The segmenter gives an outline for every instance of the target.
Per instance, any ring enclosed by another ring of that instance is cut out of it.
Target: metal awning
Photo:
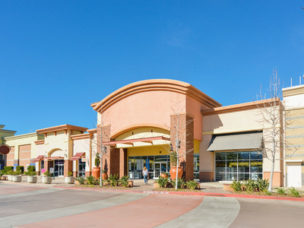
[[[132,145],[136,142],[142,142],[151,143],[151,145],[154,140],[159,140],[170,141],[170,138],[169,138],[162,136],[158,136],[154,137],[140,138],[134,139],[122,140],[106,142],[101,143],[106,146],[114,146],[118,144],[125,144]]]
[[[71,160],[75,160],[74,161],[79,159],[86,153],[84,152],[79,152],[81,153],[76,153],[76,154],[72,156]]]
[[[34,160],[33,158],[33,163],[38,162],[44,159],[44,156],[42,155],[37,156]]]
[[[262,147],[262,132],[252,132],[248,133],[229,134],[223,135],[214,135],[211,140],[210,144],[207,150],[208,151],[223,151],[232,150],[253,149],[261,149]]]

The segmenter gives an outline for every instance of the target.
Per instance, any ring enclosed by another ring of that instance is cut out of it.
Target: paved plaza
[[[200,196],[185,196],[162,194],[95,191],[93,189],[85,190],[68,189],[52,186],[0,183],[0,227],[115,227],[136,227],[140,228],[157,227],[165,228],[172,227],[269,227],[270,223],[274,227],[299,227],[303,226],[304,203],[288,201],[220,197]]]

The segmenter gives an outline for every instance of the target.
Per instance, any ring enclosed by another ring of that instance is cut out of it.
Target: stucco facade
[[[286,186],[287,171],[290,164],[300,166],[302,179],[304,175],[303,163],[302,136],[304,108],[303,97],[304,92],[303,87],[283,90],[284,98],[283,103],[278,99],[252,102],[222,107],[220,103],[205,94],[188,83],[172,80],[161,79],[136,82],[118,89],[102,100],[91,105],[96,112],[97,117],[96,130],[67,124],[38,130],[34,133],[4,138],[5,143],[11,147],[11,151],[7,156],[7,165],[24,165],[35,164],[38,173],[43,169],[52,170],[59,176],[66,176],[70,171],[75,176],[90,176],[95,165],[94,161],[97,153],[102,154],[102,168],[109,174],[127,175],[131,178],[141,178],[141,170],[143,166],[148,166],[150,178],[158,178],[161,172],[170,172],[170,150],[178,151],[180,164],[183,168],[185,179],[199,179],[203,181],[230,180],[256,178],[269,179],[272,166],[272,161],[269,152],[273,146],[271,138],[273,128],[278,133],[275,138],[279,143],[275,149],[274,176],[273,186]],[[252,134],[262,135],[260,146],[244,148],[216,149],[211,150],[210,146],[216,147],[214,140],[226,137],[241,137]],[[265,119],[269,113],[274,113],[279,121],[273,126]],[[291,148],[297,148],[297,152],[291,153]],[[289,145],[284,143],[288,137]],[[292,123],[287,126],[286,120]]]

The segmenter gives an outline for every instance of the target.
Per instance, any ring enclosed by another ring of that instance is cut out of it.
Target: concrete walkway
[[[237,216],[239,212],[240,208],[238,201],[234,198],[207,197],[204,197],[203,201],[198,207],[176,219],[157,227],[162,228],[169,228],[174,227],[181,228],[185,227],[194,228],[219,228],[228,227],[234,220]]]

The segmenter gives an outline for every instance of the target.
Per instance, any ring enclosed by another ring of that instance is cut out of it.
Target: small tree
[[[269,101],[261,109],[260,105],[259,108],[262,118],[262,124],[264,129],[267,129],[267,132],[264,132],[263,139],[264,141],[263,156],[270,160],[271,164],[270,176],[269,183],[268,191],[272,190],[273,179],[275,164],[276,160],[281,160],[276,156],[280,153],[282,142],[282,136],[283,132],[282,127],[282,109],[283,107],[280,102],[281,98],[281,93],[280,82],[277,75],[277,71],[274,71],[273,76],[270,82],[269,95]],[[260,95],[261,99],[265,99],[265,96]]]
[[[99,167],[100,163],[100,157],[99,153],[96,153],[95,160],[95,167]]]

